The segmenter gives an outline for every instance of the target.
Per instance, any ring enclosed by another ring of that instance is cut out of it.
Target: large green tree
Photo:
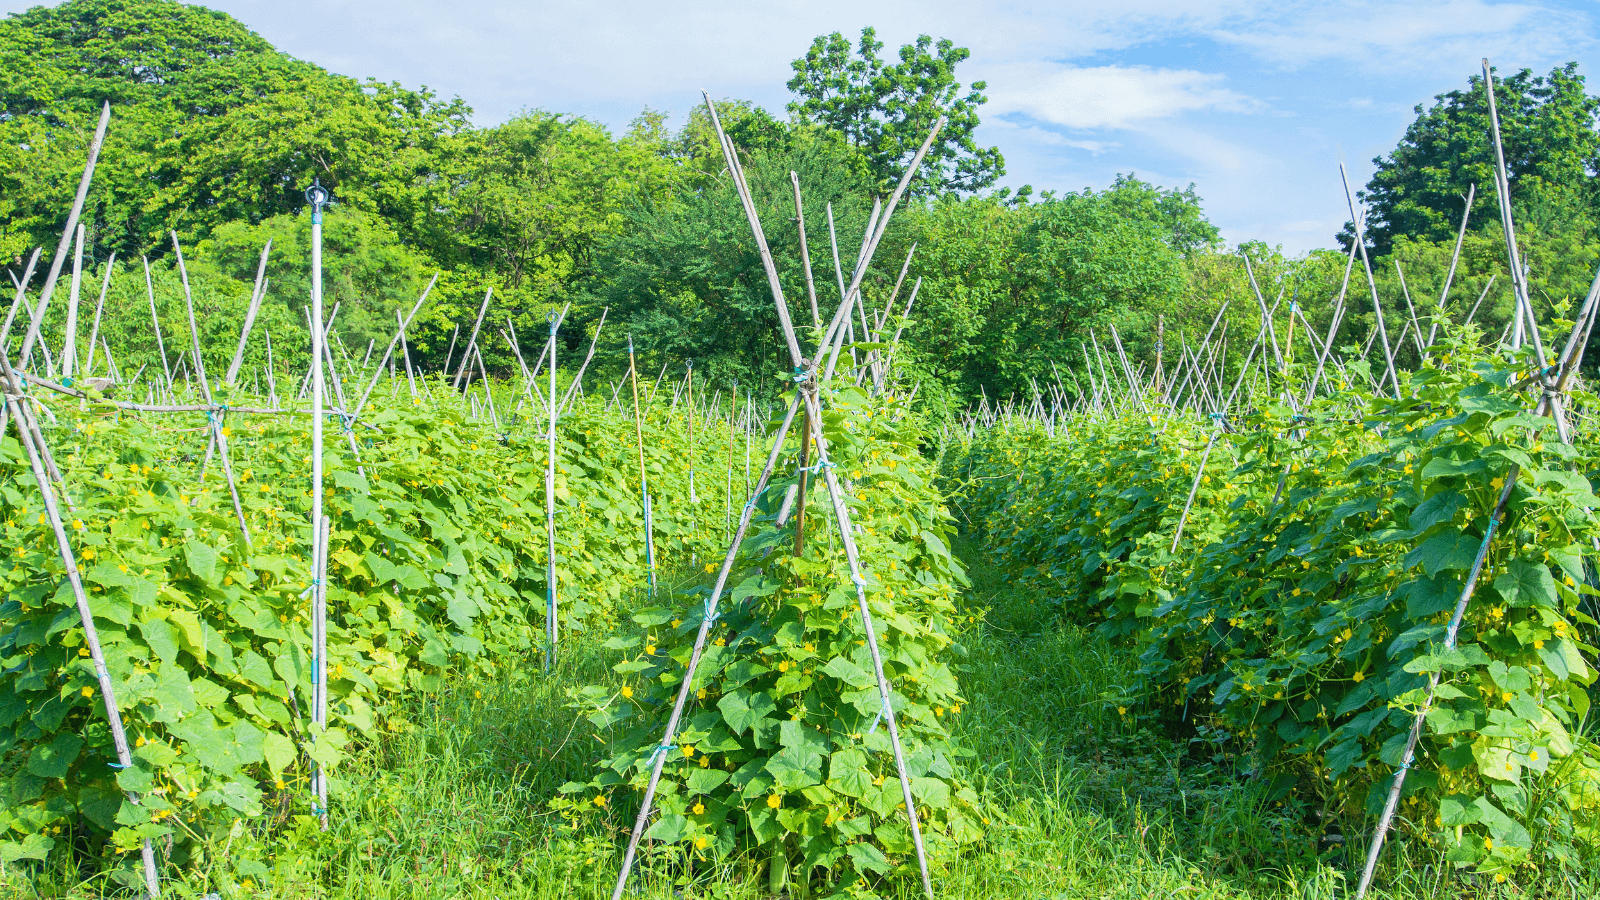
[[[1416,106],[1417,117],[1392,153],[1374,160],[1377,168],[1363,195],[1372,209],[1367,233],[1379,254],[1387,254],[1393,241],[1402,234],[1418,240],[1443,241],[1453,239],[1470,185],[1478,186],[1472,219],[1480,228],[1498,223],[1494,154],[1483,77],[1474,74],[1465,89],[1438,94],[1432,107]],[[1600,99],[1589,95],[1574,62],[1538,77],[1526,68],[1509,77],[1495,77],[1495,96],[1514,207],[1520,219],[1544,232],[1593,230],[1600,217],[1600,132],[1596,128]]]
[[[317,176],[346,204],[386,217],[404,236],[420,235],[437,207],[437,161],[442,145],[465,127],[468,110],[458,101],[442,102],[427,92],[370,82],[365,85],[285,55],[226,14],[169,0],[71,0],[53,8],[35,8],[0,21],[0,222],[0,252],[13,258],[35,245],[54,245],[101,105],[108,100],[113,106],[112,124],[85,215],[95,259],[115,249],[125,255],[166,246],[165,231],[176,229],[186,237],[202,237],[226,221],[258,222],[305,205],[300,191]]]
[[[984,82],[975,82],[965,91],[955,77],[955,67],[971,54],[946,38],[935,42],[926,34],[899,49],[899,62],[887,62],[879,55],[883,47],[872,28],[864,28],[855,51],[839,32],[817,37],[804,56],[792,63],[795,75],[787,85],[797,98],[787,107],[798,122],[818,124],[838,132],[868,160],[879,191],[885,192],[898,179],[940,115],[948,120],[923,165],[925,171],[913,188],[919,194],[975,191],[993,185],[1006,170],[998,147],[979,148],[973,135],[979,123],[978,108],[987,101]]]

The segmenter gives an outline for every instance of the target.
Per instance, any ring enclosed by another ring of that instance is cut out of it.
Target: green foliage
[[[1178,303],[1184,288],[1183,259],[1171,241],[1173,204],[1183,207],[1182,195],[1164,195],[1131,179],[1106,192],[1071,193],[1011,207],[996,198],[944,199],[912,219],[918,247],[911,274],[924,280],[907,334],[909,370],[950,379],[964,396],[976,399],[981,386],[994,396],[1031,395],[1030,377],[1048,379],[1081,366],[1092,328],[1109,351],[1111,323],[1138,352],[1154,346],[1155,314]],[[1181,221],[1203,225],[1196,206]]]
[[[682,847],[687,857],[712,857],[787,842],[798,854],[802,884],[815,878],[835,891],[916,866],[887,728],[878,721],[882,702],[843,548],[813,531],[801,556],[794,556],[792,530],[774,525],[776,509],[794,478],[775,480],[759,502],[761,513],[739,556],[695,677],[683,727],[672,747],[656,747],[705,614],[705,586],[632,617],[644,634],[610,644],[631,652],[614,670],[625,679],[622,689],[594,685],[575,694],[613,753],[589,784],[570,784],[571,808],[596,812],[610,803],[632,804],[647,780],[657,751],[668,755],[656,802],[661,810],[645,837]],[[936,857],[978,837],[977,795],[963,784],[946,727],[963,705],[953,670],[955,595],[966,579],[948,547],[952,525],[933,488],[933,470],[916,449],[920,431],[905,419],[903,404],[875,404],[853,388],[836,392],[823,418],[832,460],[848,486],[866,572],[867,592],[924,835]],[[817,497],[810,515],[827,518]]]
[[[917,195],[975,191],[991,186],[1006,171],[998,148],[979,148],[972,136],[979,123],[977,108],[988,100],[981,93],[987,84],[975,81],[964,96],[953,69],[971,54],[945,38],[936,43],[926,34],[899,49],[899,63],[887,63],[878,55],[883,47],[871,27],[864,28],[853,58],[849,42],[838,32],[816,38],[804,57],[791,63],[796,76],[787,85],[796,96],[788,108],[800,123],[817,123],[839,133],[868,158],[878,192],[886,193],[896,183],[941,114],[949,119],[922,164],[926,173],[909,187]]]
[[[0,440],[0,514],[8,549],[0,624],[0,787],[5,797],[0,850],[7,861],[76,849],[112,868],[145,837],[171,837],[173,863],[196,864],[203,849],[225,844],[236,819],[265,817],[271,827],[301,827],[309,813],[305,788],[316,763],[331,771],[336,795],[349,754],[407,725],[393,705],[411,694],[436,692],[448,677],[475,677],[538,663],[545,593],[544,440],[519,429],[492,435],[455,405],[412,404],[377,402],[356,460],[345,454],[343,436],[331,428],[325,453],[331,519],[328,648],[330,727],[318,740],[309,722],[310,658],[306,506],[307,426],[303,416],[234,425],[233,463],[254,549],[240,539],[226,486],[194,480],[206,436],[169,419],[147,419],[99,405],[60,404],[46,433],[72,488],[74,543],[136,763],[118,772],[74,604],[21,447],[11,434]],[[623,596],[644,579],[632,420],[581,402],[558,425],[556,566],[564,628],[581,630],[611,621]],[[721,537],[687,500],[685,462],[702,453],[701,467],[722,456],[720,447],[691,443],[671,411],[657,406],[647,417],[658,552],[666,562],[712,551]],[[122,790],[139,791],[143,805],[126,803]]]
[[[38,7],[0,22],[0,178],[4,179],[0,256],[13,257],[37,245],[53,246],[103,100],[113,105],[113,121],[84,217],[98,258],[115,248],[127,256],[165,243],[166,232],[175,228],[186,236],[203,236],[226,221],[255,222],[302,207],[301,189],[318,175],[340,201],[390,218],[398,231],[413,237],[433,213],[435,155],[449,136],[464,127],[467,109],[458,101],[443,104],[429,94],[372,82],[365,86],[282,54],[226,14],[165,0],[75,0],[52,8]]]
[[[636,343],[647,357],[666,361],[693,360],[697,371],[713,382],[761,386],[790,367],[773,338],[779,325],[760,256],[750,238],[747,220],[712,133],[694,127],[685,130],[693,166],[705,166],[709,175],[679,179],[665,195],[624,209],[625,223],[599,249],[597,293],[634,334]],[[853,157],[837,141],[809,129],[795,129],[771,150],[751,151],[743,163],[782,282],[792,321],[806,327],[812,322],[797,229],[787,225],[795,209],[789,172],[801,176],[813,280],[823,316],[837,308],[840,297],[827,240],[827,206],[832,203],[845,280],[849,277],[869,212],[861,199],[867,188],[852,165]],[[760,118],[751,113],[735,118],[759,126]],[[879,270],[872,281],[875,288],[887,277]]]
[[[1600,757],[1581,730],[1588,712],[1594,650],[1581,635],[1596,624],[1583,607],[1596,593],[1583,553],[1600,529],[1588,473],[1595,468],[1593,443],[1559,444],[1507,386],[1517,373],[1468,350],[1470,333],[1441,361],[1402,379],[1404,401],[1346,389],[1297,415],[1273,402],[1219,434],[1177,553],[1169,545],[1210,428],[1138,418],[1074,424],[1065,439],[999,433],[975,447],[957,476],[972,485],[970,514],[984,524],[997,557],[1030,570],[1029,583],[1059,598],[1065,619],[1092,622],[1132,643],[1143,658],[1138,685],[1111,699],[1172,727],[1187,725],[1251,754],[1279,797],[1297,793],[1350,820],[1381,808],[1429,671],[1446,675],[1405,790],[1402,831],[1441,848],[1457,864],[1500,873],[1571,864],[1600,844]],[[1454,650],[1442,651],[1444,630],[1511,464],[1523,471]]]
[[[1486,97],[1481,74],[1468,78],[1468,88],[1438,95],[1432,108],[1416,107],[1417,116],[1391,155],[1374,159],[1377,169],[1364,195],[1371,205],[1372,219],[1367,232],[1381,255],[1386,255],[1392,242],[1403,235],[1422,240],[1445,241],[1455,237],[1469,185],[1478,185],[1472,220],[1480,227],[1498,222],[1495,162]],[[1595,176],[1600,173],[1600,133],[1595,129],[1600,100],[1587,94],[1576,63],[1569,63],[1540,78],[1527,69],[1495,82],[1496,102],[1513,200],[1520,220],[1542,232],[1578,231],[1593,239],[1597,218]]]

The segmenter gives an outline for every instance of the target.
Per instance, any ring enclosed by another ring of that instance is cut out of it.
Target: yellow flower
[[[1506,877],[1504,873],[1496,873],[1494,879],[1496,883],[1503,883],[1506,881]]]
[[[1534,642],[1535,649],[1541,649],[1544,645],[1544,641],[1541,639],[1536,639]]]
[[[675,618],[671,621],[670,626],[675,629],[681,624],[681,620]]]
[[[808,653],[816,653],[816,648],[814,644],[809,642],[805,644],[803,649]]]
[[[86,686],[81,689],[81,693],[83,697],[88,698],[93,696],[93,690],[90,686]]]
[[[768,808],[776,809],[780,808],[782,804],[782,796],[776,793],[769,795],[767,802]]]
[[[697,691],[697,699],[702,700],[706,699],[707,691],[705,688],[702,688]]]
[[[482,698],[482,693],[481,689],[479,690],[475,690],[474,694],[475,698]]]
[[[656,651],[656,645],[652,644],[647,644],[643,652],[647,655],[654,655]]]
[[[1359,672],[1359,671],[1353,675],[1353,680],[1358,683],[1364,680],[1365,676],[1364,672]]]
[[[787,660],[784,660],[779,663],[778,668],[779,672],[787,672],[791,667],[791,662]]]
[[[1120,706],[1117,708],[1119,715],[1127,715],[1127,708],[1124,706]]]
[[[625,698],[631,698],[633,695],[633,689],[629,686],[623,686],[621,689],[621,695]]]
[[[706,812],[703,803],[697,802],[695,806],[691,810],[694,815],[702,815]]]
[[[692,758],[695,753],[695,748],[691,745],[686,745],[682,747],[683,755],[688,758]]]
[[[1513,695],[1509,692],[1502,692],[1502,701],[1508,704],[1511,700]]]
[[[1494,846],[1494,842],[1492,838],[1485,838],[1484,843],[1485,849],[1492,850]]]
[[[1539,751],[1536,749],[1530,752],[1530,759],[1534,761],[1539,761]]]
[[[699,760],[699,766],[702,768],[709,768],[710,762],[709,756],[702,754]]]
[[[703,850],[709,846],[709,839],[703,835],[695,839],[695,848]]]
[[[275,781],[275,788],[278,790],[284,790],[286,786],[285,782],[280,778]]]
[[[136,748],[144,746],[147,740],[143,735],[137,737],[135,744]]]
[[[97,554],[93,547],[86,547],[82,550],[81,555],[84,560],[93,560]]]
[[[706,573],[710,573],[715,572],[717,568],[716,564],[712,562],[708,562],[704,567]]]
[[[599,795],[593,798],[592,802],[596,807],[604,808],[607,803],[606,797],[603,795]]]

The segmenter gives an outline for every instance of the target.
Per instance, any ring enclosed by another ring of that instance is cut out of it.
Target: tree
[[[1006,169],[998,147],[978,148],[973,135],[979,123],[977,108],[987,101],[984,82],[974,82],[964,96],[953,70],[971,54],[944,38],[936,43],[926,34],[899,49],[899,64],[886,64],[878,54],[883,47],[872,28],[864,28],[854,56],[849,43],[838,31],[815,39],[805,56],[791,63],[796,75],[787,84],[797,99],[787,107],[798,122],[818,124],[838,132],[868,160],[878,192],[886,192],[897,181],[941,114],[949,119],[923,164],[924,172],[910,188],[918,195],[976,191],[994,184]]]
[[[682,177],[660,196],[644,196],[624,207],[625,225],[609,233],[599,248],[593,292],[610,307],[617,341],[629,331],[646,361],[681,363],[693,359],[697,374],[724,385],[735,379],[758,392],[768,392],[789,368],[767,279],[733,183],[721,166],[721,150],[694,150],[703,134],[691,126],[673,143],[696,154]],[[797,172],[802,184],[813,278],[824,318],[839,302],[826,225],[826,205],[832,203],[846,279],[866,224],[869,183],[862,179],[853,152],[828,133],[804,127],[789,131],[770,148],[749,152],[740,146],[741,159],[781,278],[792,320],[801,331],[802,346],[814,345],[804,271],[801,266],[789,172]],[[888,249],[880,251],[870,287],[880,287],[887,268]],[[730,107],[719,103],[719,117],[726,119]]]
[[[1188,258],[1198,252],[1217,249],[1221,242],[1220,230],[1206,219],[1202,210],[1200,198],[1192,182],[1184,191],[1174,188],[1163,190],[1157,186],[1140,180],[1131,173],[1119,174],[1111,187],[1103,194],[1103,200],[1112,209],[1125,216],[1147,222],[1159,228],[1172,248]]]
[[[1470,184],[1478,186],[1472,220],[1480,228],[1498,224],[1494,153],[1482,76],[1469,77],[1468,88],[1438,95],[1432,108],[1414,107],[1417,117],[1392,153],[1374,160],[1377,169],[1363,194],[1371,209],[1367,233],[1378,253],[1386,255],[1398,235],[1434,242],[1454,239]],[[1495,95],[1514,208],[1520,218],[1543,231],[1575,230],[1592,233],[1600,208],[1600,194],[1595,175],[1600,172],[1600,133],[1595,129],[1600,99],[1587,95],[1576,63],[1569,63],[1539,78],[1526,69],[1495,82]],[[1349,226],[1341,238],[1348,247]]]
[[[386,217],[408,238],[426,233],[443,186],[436,169],[450,137],[465,128],[468,111],[460,101],[442,102],[428,92],[338,76],[282,53],[228,15],[168,0],[73,0],[54,8],[36,8],[0,21],[0,220],[0,251],[12,258],[33,246],[53,244],[82,166],[85,146],[103,101],[113,104],[113,121],[84,215],[95,259],[114,249],[126,256],[145,250],[163,253],[168,229],[188,238],[204,237],[224,221],[256,222],[303,207],[302,189],[315,175],[343,202]]]

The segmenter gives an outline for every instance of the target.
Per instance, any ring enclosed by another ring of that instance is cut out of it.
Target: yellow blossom
[[[782,795],[775,793],[770,795],[767,800],[767,804],[769,808],[776,809],[780,808],[782,804]]]
[[[695,815],[703,815],[705,812],[705,805],[698,801],[691,811]]]
[[[629,686],[623,686],[621,689],[621,695],[625,698],[631,698],[633,695],[633,689]]]

